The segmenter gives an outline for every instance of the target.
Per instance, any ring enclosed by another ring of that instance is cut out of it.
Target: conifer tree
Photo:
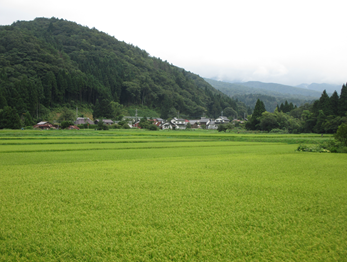
[[[2,109],[6,106],[8,106],[7,103],[6,99],[1,93],[0,95],[0,109]]]
[[[282,112],[286,113],[290,111],[289,109],[289,105],[287,100],[286,99],[284,107],[284,111]]]
[[[100,108],[100,104],[98,99],[97,98],[95,105],[93,109],[93,118],[96,119],[101,116],[100,112],[101,112]]]
[[[346,116],[347,114],[347,82],[346,84],[342,86],[340,97],[339,99],[338,112],[340,116]]]
[[[324,90],[319,100],[320,104],[320,108],[323,112],[325,116],[333,115],[331,114],[330,99],[326,91],[327,90]]]
[[[339,97],[337,91],[333,91],[335,92],[331,95],[330,100],[331,115],[338,116],[339,114],[338,107],[339,109]]]
[[[280,111],[285,112],[285,108],[283,103],[281,103],[279,108],[279,112],[282,112]]]
[[[5,106],[3,110],[1,111],[0,112],[0,129],[6,128],[11,129],[19,129],[21,128],[21,124],[19,116],[17,113],[16,109],[8,106]]]
[[[326,121],[326,116],[323,111],[324,110],[319,110],[319,114],[318,115],[316,124],[314,128],[314,131],[317,133],[324,133],[325,131],[323,125]]]
[[[260,122],[258,118],[262,116],[262,113],[266,111],[264,103],[260,100],[258,98],[254,109],[254,110],[252,114],[251,120],[249,120],[246,124],[248,129],[255,130],[259,128],[259,124]]]

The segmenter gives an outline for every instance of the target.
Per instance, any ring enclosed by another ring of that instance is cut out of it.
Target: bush
[[[219,124],[218,127],[218,132],[224,131],[225,133],[227,129],[226,125],[222,124]]]
[[[97,126],[97,130],[109,130],[109,127],[103,123],[102,119],[101,121],[99,121]]]
[[[130,127],[126,121],[121,127],[123,129],[130,129]]]
[[[301,144],[302,145],[299,145],[296,151],[309,152],[329,153],[346,153],[348,148],[339,142],[335,141],[331,140],[333,141],[326,141],[319,144],[309,146]]]
[[[286,130],[276,128],[269,131],[271,132],[268,133],[275,133],[282,134],[286,134],[289,132]]]
[[[346,147],[347,143],[347,125],[346,123],[342,123],[338,128],[337,131],[334,136],[336,140],[345,145]]]
[[[156,124],[153,124],[149,125],[148,129],[151,130],[158,130],[158,126],[154,125]]]
[[[70,125],[74,125],[75,124],[71,121],[62,121],[61,124],[61,129],[65,129],[69,127]]]
[[[109,126],[109,129],[120,129],[120,126],[117,124],[113,124]]]

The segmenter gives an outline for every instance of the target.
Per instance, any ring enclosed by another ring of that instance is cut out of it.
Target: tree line
[[[346,124],[347,119],[347,84],[343,84],[340,95],[336,91],[329,97],[325,89],[320,98],[312,103],[307,103],[299,107],[294,106],[292,103],[288,103],[287,100],[279,106],[277,106],[274,112],[266,112],[263,101],[258,99],[254,109],[252,115],[248,116],[248,120],[245,125],[246,129],[251,130],[260,130],[269,132],[276,129],[282,130],[294,133],[308,133],[312,132],[317,133],[335,133],[340,125],[344,123]]]

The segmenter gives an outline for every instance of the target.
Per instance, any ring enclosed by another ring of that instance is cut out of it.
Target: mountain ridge
[[[299,106],[305,103],[309,103],[317,99],[321,96],[321,93],[314,91],[308,91],[308,90],[280,84],[271,83],[272,88],[260,88],[261,86],[265,87],[269,85],[268,83],[258,82],[235,83],[231,83],[204,78],[210,84],[227,95],[236,99],[242,102],[249,107],[254,108],[256,102],[259,97],[264,103],[267,111],[273,112],[277,106],[286,101],[291,102],[295,105]],[[278,90],[279,87],[283,88],[280,90]],[[308,95],[315,94],[312,96]],[[289,90],[290,87],[291,93]]]
[[[313,83],[309,84],[305,83],[303,83],[296,86],[294,87],[298,87],[306,89],[313,90],[321,92],[324,90],[326,90],[326,92],[330,94],[334,92],[335,90],[338,94],[339,93],[342,87],[342,85],[337,85],[325,83]]]

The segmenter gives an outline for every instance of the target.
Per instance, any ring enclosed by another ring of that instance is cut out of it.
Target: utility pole
[[[78,117],[78,107],[76,107],[76,121]]]
[[[136,114],[135,112],[136,122],[138,121],[137,116],[137,107],[136,109]]]
[[[177,116],[179,120],[179,110],[178,112],[178,116]]]

